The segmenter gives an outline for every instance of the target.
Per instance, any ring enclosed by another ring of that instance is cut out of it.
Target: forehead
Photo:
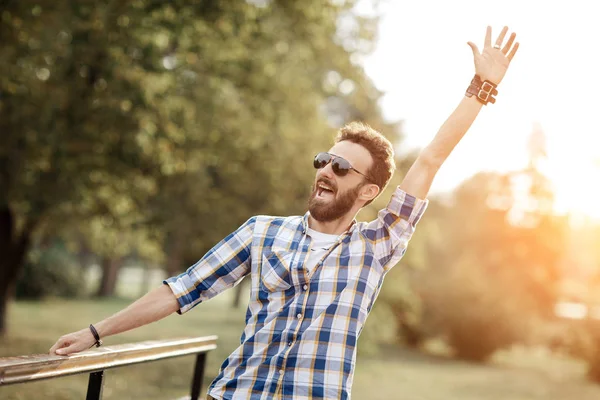
[[[366,171],[370,168],[373,162],[371,155],[365,147],[347,140],[336,143],[329,151],[329,153],[342,157],[350,162],[353,167],[361,172]]]

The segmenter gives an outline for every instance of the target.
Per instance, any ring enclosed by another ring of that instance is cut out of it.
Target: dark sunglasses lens
[[[339,176],[343,176],[347,175],[351,167],[348,161],[344,159],[338,158],[336,158],[332,163],[332,168],[335,174]]]
[[[329,154],[325,153],[320,153],[315,156],[313,164],[315,169],[320,169],[326,166],[329,161],[331,160],[331,156]]]

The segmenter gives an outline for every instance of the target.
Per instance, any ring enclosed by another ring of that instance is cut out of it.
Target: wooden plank
[[[45,354],[0,358],[0,386],[5,385],[33,381],[102,370],[122,366],[200,353],[205,353],[216,348],[217,335],[205,337],[150,341],[96,348],[69,356],[61,356]]]

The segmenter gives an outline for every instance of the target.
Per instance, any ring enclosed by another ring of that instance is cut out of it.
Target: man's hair
[[[380,133],[366,124],[361,122],[352,122],[347,124],[339,130],[335,141],[336,143],[347,140],[362,146],[368,150],[373,160],[373,164],[369,170],[364,172],[370,179],[374,183],[380,188],[381,194],[389,182],[395,170],[394,151],[391,142]]]

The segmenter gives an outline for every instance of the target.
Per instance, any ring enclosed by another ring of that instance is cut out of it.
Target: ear
[[[365,184],[361,189],[360,195],[360,199],[365,201],[366,202],[372,200],[376,197],[377,197],[380,191],[379,187],[377,185],[373,184]]]

